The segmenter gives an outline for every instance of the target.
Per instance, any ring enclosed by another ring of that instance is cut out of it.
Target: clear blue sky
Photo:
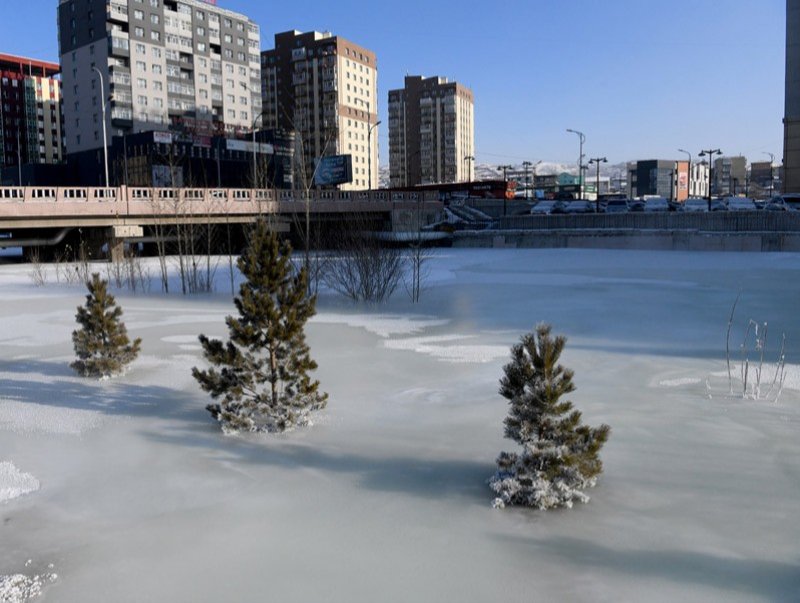
[[[402,86],[404,74],[445,76],[473,88],[476,101],[476,152],[478,163],[518,163],[525,159],[576,163],[578,138],[564,130],[572,127],[587,135],[586,152],[589,156],[605,155],[612,163],[635,159],[685,157],[676,150],[683,147],[696,155],[701,148],[719,147],[727,154],[743,153],[751,160],[766,160],[765,150],[782,156],[785,54],[785,0],[526,0],[509,0],[497,3],[469,0],[413,0],[391,3],[344,0],[319,2],[279,2],[272,0],[219,0],[218,5],[248,15],[261,25],[263,49],[272,47],[273,34],[288,29],[331,31],[377,52],[380,115],[386,125],[387,91]],[[0,20],[0,51],[57,61],[56,0],[3,0],[4,17]],[[380,130],[382,164],[387,162],[388,129],[384,125]]]

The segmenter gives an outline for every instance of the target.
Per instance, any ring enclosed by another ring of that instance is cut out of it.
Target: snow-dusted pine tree
[[[85,306],[79,306],[76,319],[81,326],[79,330],[73,331],[72,338],[77,359],[70,366],[82,376],[104,378],[122,373],[128,364],[137,358],[142,340],[138,338],[131,343],[128,337],[125,325],[121,320],[122,310],[116,303],[114,298],[108,291],[108,281],[100,278],[99,274],[93,273],[90,281],[86,283],[88,290]]]
[[[220,402],[206,406],[226,433],[249,431],[281,432],[310,423],[310,412],[326,407],[327,394],[318,391],[319,383],[310,379],[308,373],[318,367],[311,357],[305,340],[304,325],[314,315],[316,296],[307,296],[307,275],[304,268],[296,272],[291,262],[291,246],[287,243],[281,245],[277,236],[263,220],[254,225],[247,248],[236,263],[245,279],[234,302],[240,317],[227,316],[226,321],[230,338],[227,343],[199,335],[206,360],[217,368],[205,370],[193,369],[192,374],[203,389]]]
[[[538,324],[534,333],[525,334],[519,343],[512,347],[512,361],[504,367],[505,376],[501,380],[500,394],[511,402],[509,414],[505,420],[505,436],[523,446],[520,453],[502,452],[497,460],[499,469],[489,481],[491,487],[498,495],[493,506],[522,505],[545,509],[556,507],[571,507],[574,501],[588,502],[589,498],[582,490],[594,486],[602,468],[599,451],[609,436],[610,428],[606,425],[592,428],[581,424],[581,412],[574,410],[571,401],[561,400],[562,396],[574,391],[573,372],[557,363],[567,340],[562,336],[552,337],[550,324]]]

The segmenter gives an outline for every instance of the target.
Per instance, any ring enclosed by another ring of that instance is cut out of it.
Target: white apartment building
[[[153,130],[170,130],[192,140],[251,130],[254,119],[261,111],[260,78],[260,28],[245,16],[199,0],[59,0],[58,19],[67,154],[100,148],[103,144],[102,116],[105,103],[108,144],[113,136]]]
[[[296,131],[296,183],[300,186],[312,186],[318,161],[322,156],[349,155],[352,162],[352,181],[338,186],[343,190],[360,190],[378,186],[378,174],[377,61],[373,52],[331,33],[289,31],[275,35],[275,48],[261,53],[263,116],[263,127]]]

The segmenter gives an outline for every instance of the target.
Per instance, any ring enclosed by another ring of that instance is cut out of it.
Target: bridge
[[[124,241],[141,241],[152,237],[153,230],[166,226],[183,226],[215,224],[241,225],[250,223],[260,217],[268,217],[276,230],[290,233],[293,225],[304,223],[307,214],[310,221],[342,222],[349,216],[366,216],[383,231],[408,231],[438,219],[442,206],[435,191],[349,191],[199,188],[142,188],[121,186],[108,188],[86,187],[0,187],[0,247],[45,247],[58,245],[67,239],[70,232],[80,228],[82,238],[119,249]]]

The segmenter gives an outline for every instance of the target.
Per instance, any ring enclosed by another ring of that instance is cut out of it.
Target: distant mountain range
[[[577,174],[576,164],[552,162],[544,161],[536,167],[536,175],[548,175],[566,173]],[[490,164],[475,164],[475,180],[491,180],[502,179],[503,171],[498,165]],[[625,162],[616,164],[601,164],[600,175],[613,178],[626,177],[627,166]],[[388,165],[382,165],[379,170],[379,181],[381,189],[388,187],[390,174]],[[524,167],[521,163],[512,166],[512,170],[506,170],[513,174],[524,173]],[[586,179],[590,181],[592,176],[596,173],[594,164],[586,170]],[[528,172],[532,175],[532,171]]]

